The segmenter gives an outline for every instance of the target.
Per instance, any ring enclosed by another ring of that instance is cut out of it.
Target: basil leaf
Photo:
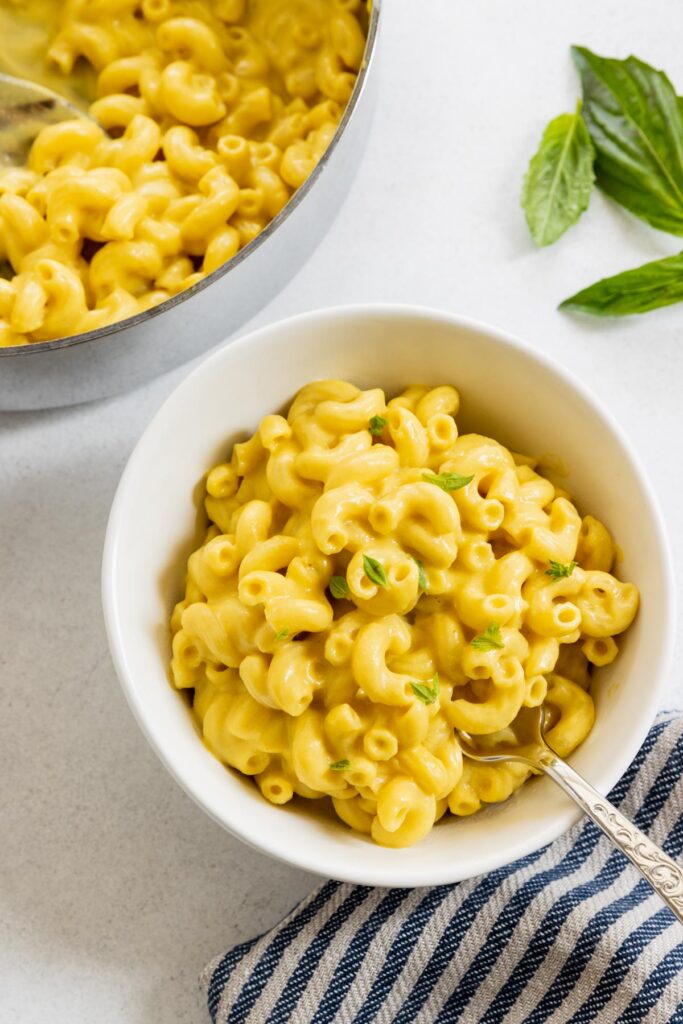
[[[350,759],[343,759],[338,761],[329,763],[330,770],[335,771],[344,771],[350,768]]]
[[[596,151],[595,171],[598,186],[620,204],[655,227],[679,235],[683,235],[683,117],[678,98],[667,75],[632,56],[623,61],[601,57],[582,47],[572,47],[572,56],[581,76],[583,91],[583,116]]]
[[[349,597],[350,591],[346,578],[343,576],[332,576],[329,583],[329,588],[332,596],[337,599],[345,599]]]
[[[388,586],[388,578],[385,570],[381,563],[370,556],[364,555],[363,560],[364,572],[369,579],[378,586],[385,588]]]
[[[588,206],[594,179],[593,164],[595,153],[592,142],[581,113],[580,100],[573,114],[562,114],[547,125],[539,147],[530,162],[523,186],[522,203],[531,235],[538,246],[545,246],[554,242],[579,219],[580,215]]]
[[[289,635],[289,628],[284,628],[276,633],[275,638],[276,641],[280,641],[286,639]]]
[[[423,472],[422,476],[424,480],[435,485],[447,492],[460,489],[468,484],[474,479],[474,475],[465,476],[452,472],[447,472],[436,474],[429,472]]]
[[[410,685],[414,693],[420,701],[427,705],[434,703],[437,699],[440,691],[440,686],[438,673],[435,673],[430,686],[426,684],[411,682]]]
[[[369,421],[369,431],[374,436],[380,436],[383,432],[388,423],[387,419],[378,415],[374,415]]]
[[[418,586],[419,590],[426,592],[428,588],[428,581],[423,563],[413,556],[413,558],[418,568]]]
[[[563,564],[554,560],[549,560],[549,568],[545,570],[545,574],[551,577],[556,581],[563,578],[568,578],[572,574],[578,563],[576,561],[572,561],[567,564]]]
[[[559,309],[586,313],[598,316],[622,316],[642,313],[683,301],[683,253],[645,264],[641,266],[601,280],[561,302]]]
[[[482,634],[476,635],[470,642],[471,646],[477,650],[488,651],[494,649],[502,649],[505,645],[502,636],[500,626],[496,623],[491,623]]]

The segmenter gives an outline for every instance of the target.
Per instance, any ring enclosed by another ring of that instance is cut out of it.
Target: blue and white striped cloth
[[[475,1024],[614,1024],[683,1024],[683,929],[632,866],[586,818],[554,843],[502,869],[455,885],[410,890],[376,889],[328,881],[267,934],[238,945],[209,965],[201,976],[213,1024],[371,1024],[406,1024],[410,1021]],[[611,799],[672,856],[680,857],[683,846],[683,717],[667,713],[658,719],[632,766],[611,793]]]

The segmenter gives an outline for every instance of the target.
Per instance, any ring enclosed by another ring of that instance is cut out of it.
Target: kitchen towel
[[[683,928],[626,859],[586,817],[552,844],[501,869],[457,884],[409,890],[373,888],[327,881],[268,933],[234,947],[206,967],[201,980],[213,1024],[406,1024],[411,1021],[474,1024],[637,1024],[683,1024]],[[609,795],[613,802],[672,856],[679,859],[683,848],[683,717],[677,712],[660,715],[631,767]]]

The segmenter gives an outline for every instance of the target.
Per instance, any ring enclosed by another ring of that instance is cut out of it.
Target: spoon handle
[[[679,922],[683,923],[683,869],[629,820],[568,764],[559,757],[555,756],[540,766],[590,817],[631,861],[671,910]]]

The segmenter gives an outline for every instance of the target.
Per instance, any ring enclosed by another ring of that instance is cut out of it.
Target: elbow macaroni
[[[210,274],[252,240],[276,216],[315,167],[335,133],[363,60],[368,6],[359,0],[160,0],[87,2],[83,0],[13,0],[12,14],[0,11],[0,29],[6,37],[33,39],[43,23],[53,35],[45,44],[49,65],[42,77],[56,90],[55,68],[69,86],[83,84],[82,64],[89,65],[96,77],[90,113],[94,120],[68,120],[42,129],[32,147],[26,168],[0,169],[0,260],[6,271],[0,295],[0,347],[35,342],[99,328],[157,305]],[[39,75],[41,54],[27,55],[23,66],[2,68],[29,78]]]
[[[193,706],[208,748],[227,765],[253,777],[265,797],[273,803],[328,797],[341,821],[388,847],[402,847],[421,840],[446,810],[462,817],[510,796],[531,774],[520,764],[479,764],[462,757],[457,730],[475,733],[484,747],[505,737],[521,707],[547,704],[550,745],[564,757],[580,744],[592,727],[595,707],[588,691],[592,667],[609,664],[619,652],[614,637],[628,628],[638,609],[638,590],[611,574],[615,546],[605,526],[590,516],[582,520],[572,503],[532,468],[532,460],[513,454],[492,439],[473,434],[459,436],[455,419],[460,399],[452,387],[412,387],[387,403],[382,390],[363,391],[341,381],[319,381],[301,389],[286,416],[266,415],[252,438],[233,447],[230,461],[214,467],[207,476],[205,506],[210,524],[203,544],[190,556],[185,596],[172,613],[174,684],[194,692]]]

